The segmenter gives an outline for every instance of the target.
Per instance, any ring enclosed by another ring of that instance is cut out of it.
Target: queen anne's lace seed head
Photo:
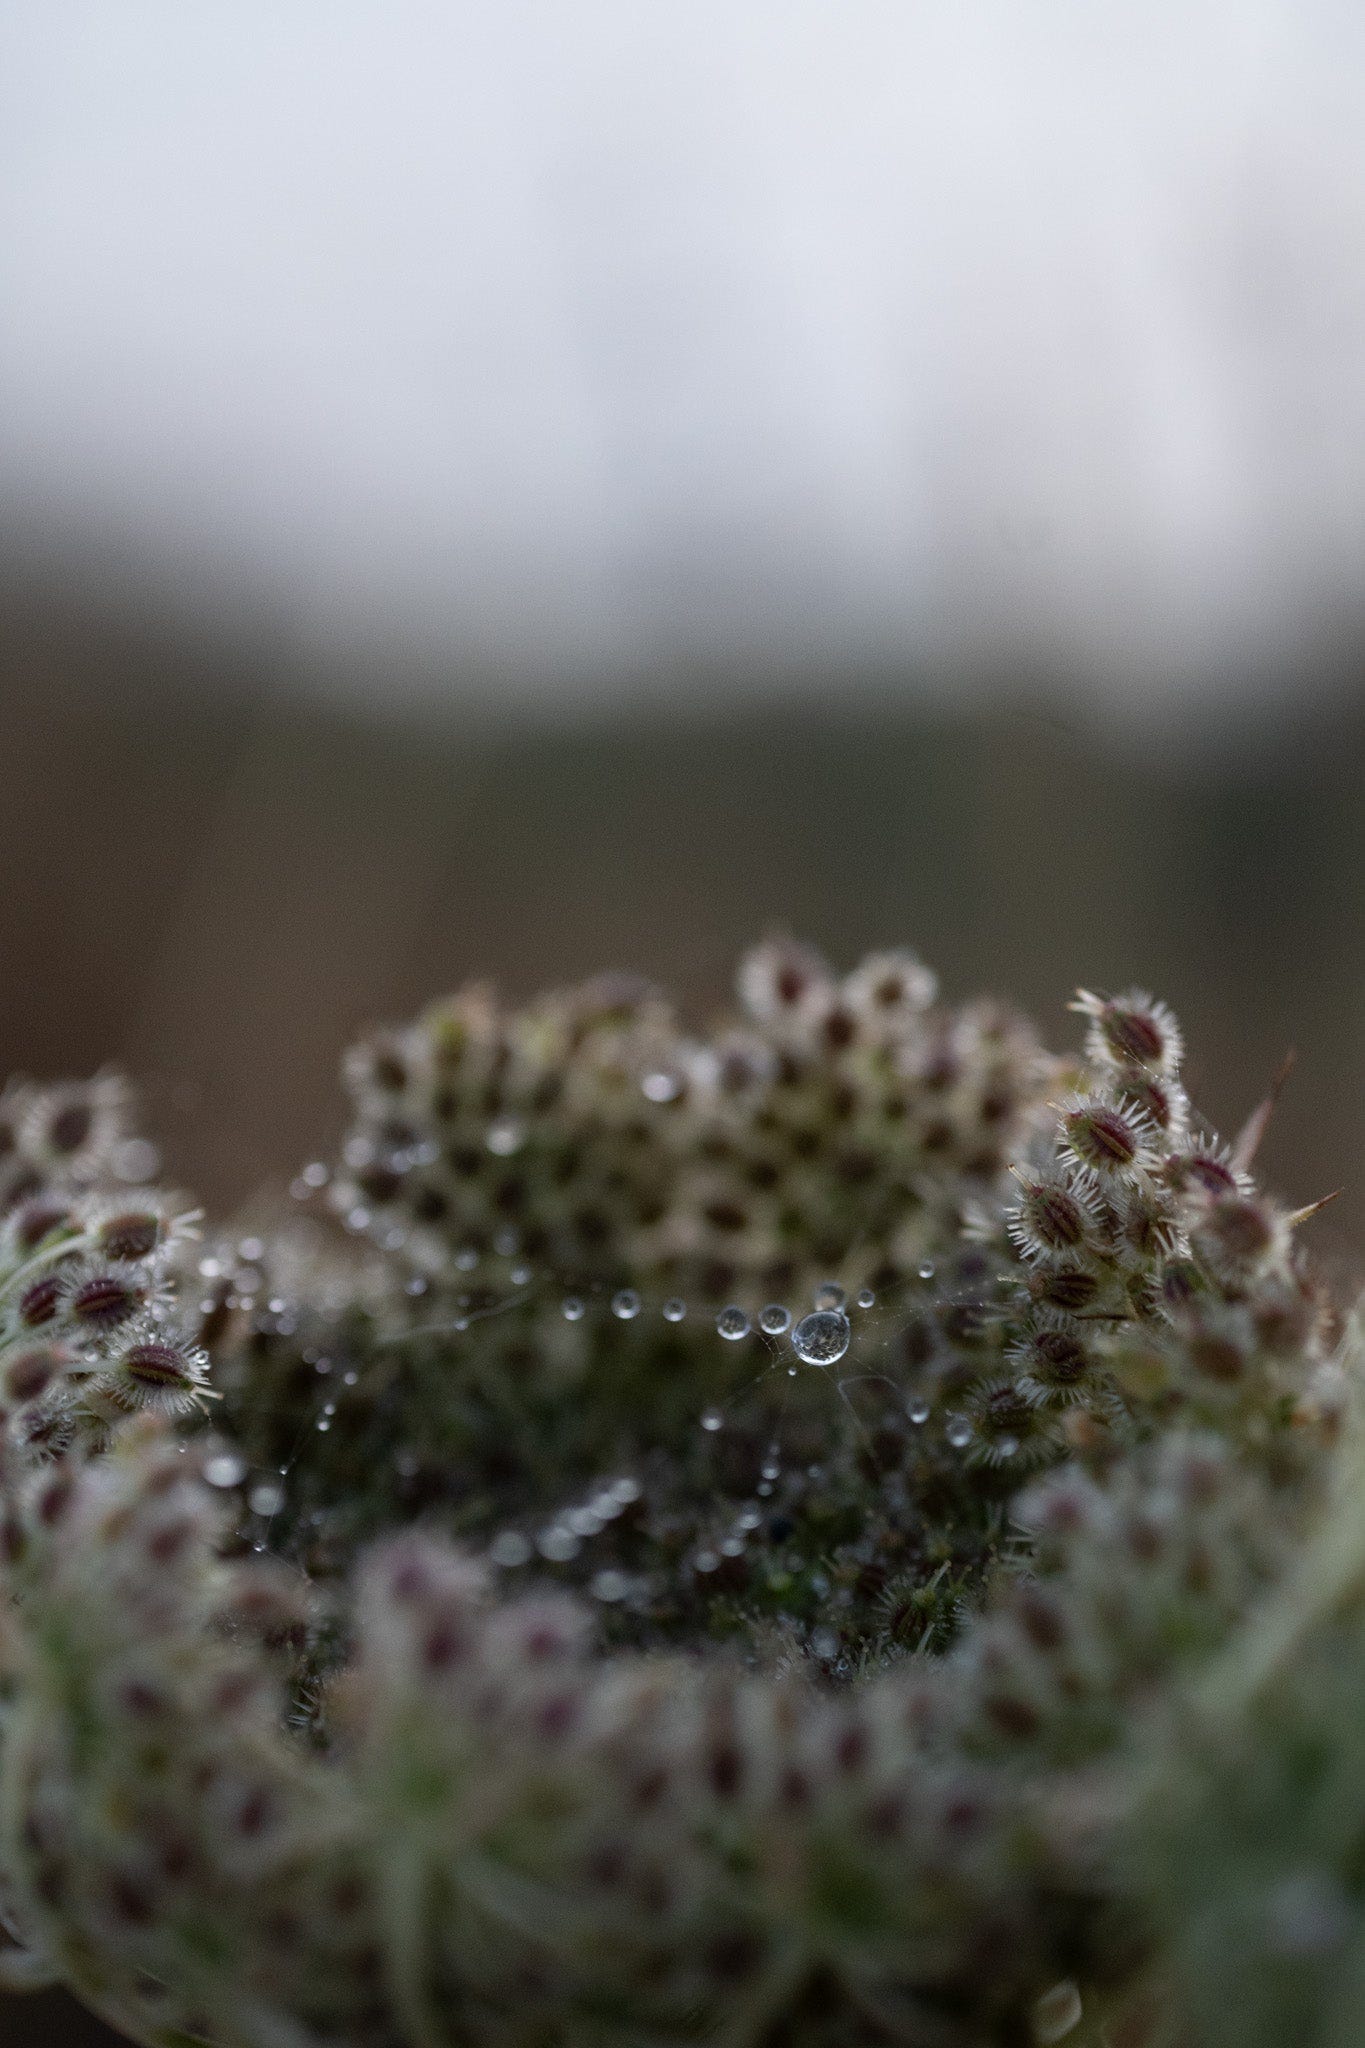
[[[118,1181],[122,1091],[9,1089],[0,1107],[0,1977],[67,1975],[135,2039],[263,2047],[440,2048],[723,2037],[737,2048],[951,2048],[1051,2038],[1120,1997],[1145,1932],[1126,1922],[1134,1870],[1118,1832],[1148,1736],[1288,1576],[1329,1484],[1348,1392],[1336,1313],[1298,1251],[1297,1225],[1190,1116],[1172,1016],[1147,996],[1084,996],[1086,1058],[1049,1061],[1023,1022],[993,1003],[950,1007],[912,954],[880,953],[841,978],[809,948],[767,943],[740,968],[741,1017],[697,1037],[648,983],[612,975],[511,1011],[477,988],[366,1040],[345,1065],[354,1118],[337,1168],[304,1174],[345,1227],[262,1225],[196,1246],[182,1205]],[[1275,1940],[1323,1921],[1328,1892],[1299,1884],[1269,1914]]]
[[[1178,1072],[1184,1052],[1180,1028],[1167,1006],[1139,989],[1114,998],[1081,990],[1073,1006],[1090,1019],[1086,1043],[1087,1054],[1094,1065],[1121,1073],[1128,1071],[1173,1076]]]

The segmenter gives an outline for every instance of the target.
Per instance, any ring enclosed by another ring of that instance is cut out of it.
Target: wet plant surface
[[[1143,992],[1079,994],[1083,1049],[1054,1056],[1021,1016],[993,1001],[950,1006],[912,953],[879,953],[841,975],[807,947],[772,940],[743,959],[734,1014],[699,1032],[646,982],[610,975],[510,1011],[476,987],[358,1045],[345,1064],[353,1120],[338,1158],[302,1167],[286,1213],[227,1234],[144,1182],[150,1158],[116,1082],[5,1095],[0,1288],[6,1614],[0,1730],[0,1900],[10,1981],[63,1981],[135,2039],[169,2048],[433,2048],[445,2043],[977,2044],[1100,2038],[1103,2025],[1219,2029],[1185,1980],[1210,1973],[1188,1930],[1237,1909],[1265,1928],[1260,1971],[1303,1971],[1351,1938],[1354,1878],[1321,1853],[1234,1883],[1216,1868],[1230,1803],[1205,1790],[1208,1715],[1222,1715],[1218,1760],[1254,1754],[1263,1687],[1341,1655],[1315,1642],[1255,1661],[1265,1630],[1341,1629],[1357,1582],[1349,1543],[1322,1607],[1294,1598],[1349,1460],[1353,1335],[1300,1247],[1316,1204],[1290,1210],[1252,1177],[1269,1103],[1225,1144],[1187,1099],[1177,1021]],[[1170,1861],[1203,1869],[1198,1912],[1170,1928]],[[1274,1744],[1243,1796],[1280,1799]],[[1314,1719],[1298,1694],[1273,1704],[1278,1727]]]

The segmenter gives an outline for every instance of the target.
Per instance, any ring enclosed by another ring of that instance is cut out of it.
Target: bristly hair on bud
[[[1014,1167],[1012,1171],[1021,1188],[1021,1199],[1006,1215],[1007,1232],[1023,1257],[1032,1264],[1080,1258],[1095,1239],[1096,1212],[1089,1185],[1083,1177],[1064,1177],[1051,1172],[1031,1176]]]
[[[43,1192],[34,1194],[19,1203],[5,1218],[0,1233],[0,1262],[18,1265],[59,1233],[74,1234],[79,1228],[71,1203],[54,1195]]]
[[[850,1008],[875,1023],[879,1017],[899,1024],[907,1017],[929,1009],[937,997],[938,977],[909,950],[894,950],[868,956],[842,983],[842,997]]]
[[[197,1209],[179,1211],[153,1196],[112,1200],[100,1205],[89,1232],[95,1253],[100,1258],[122,1262],[139,1263],[170,1251],[175,1245],[198,1238],[203,1212]]]
[[[1116,1103],[1099,1094],[1077,1096],[1061,1108],[1062,1156],[1075,1168],[1103,1180],[1123,1179],[1152,1165],[1154,1157],[1154,1133],[1148,1116],[1133,1103]]]
[[[119,1329],[166,1299],[165,1285],[147,1265],[133,1260],[83,1260],[63,1276],[59,1320],[69,1329],[94,1339]]]
[[[772,938],[747,953],[741,962],[737,978],[739,999],[749,1015],[765,1023],[778,1023],[785,1019],[804,1019],[834,998],[835,985],[829,965],[816,949],[786,938]]]
[[[1172,1074],[1178,1070],[1183,1054],[1182,1034],[1170,1008],[1143,990],[1132,989],[1117,998],[1081,989],[1070,1007],[1090,1020],[1086,1041],[1087,1057],[1097,1066]]]
[[[22,1147],[45,1172],[63,1178],[83,1180],[108,1167],[116,1147],[127,1131],[129,1092],[126,1083],[117,1075],[106,1073],[87,1083],[35,1090],[24,1115],[21,1136]]]
[[[1087,1344],[1083,1325],[1064,1312],[1041,1308],[1009,1351],[1009,1361],[1019,1374],[1018,1391],[1031,1406],[1064,1406],[1085,1400],[1095,1387],[1095,1361]]]
[[[208,1358],[204,1350],[167,1325],[147,1317],[119,1337],[104,1359],[93,1387],[124,1410],[151,1409],[168,1413],[185,1412],[207,1395]]]

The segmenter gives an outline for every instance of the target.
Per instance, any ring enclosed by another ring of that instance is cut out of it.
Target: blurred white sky
[[[324,650],[353,636],[613,676],[675,641],[768,664],[831,652],[947,649],[1016,634],[1059,639],[1126,669],[1290,640],[1326,608],[1355,602],[1365,541],[1365,8],[1354,0],[533,0],[279,0],[6,0],[0,32],[0,519],[23,532],[112,535],[152,571],[268,608]]]

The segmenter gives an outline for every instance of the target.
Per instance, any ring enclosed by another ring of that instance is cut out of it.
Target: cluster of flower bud
[[[1025,1026],[990,1005],[948,1009],[912,955],[878,955],[842,979],[806,948],[769,943],[742,964],[739,1017],[699,1041],[649,988],[617,978],[507,1014],[474,991],[364,1045],[347,1065],[357,1115],[332,1192],[354,1236],[314,1266],[284,1230],[199,1261],[222,1401],[208,1419],[205,1356],[178,1326],[170,1292],[191,1217],[110,1177],[88,1131],[63,1172],[50,1157],[58,1100],[11,1096],[26,1163],[0,1191],[0,1571],[0,1978],[61,1977],[138,2041],[173,2048],[508,2048],[721,2038],[740,2048],[983,2048],[1059,2039],[1141,1950],[1118,1816],[1184,1693],[1289,1586],[1328,1490],[1346,1387],[1333,1325],[1285,1212],[1251,1181],[1256,1120],[1231,1152],[1203,1133],[1184,1093],[1175,1020],[1146,995],[1083,995],[1085,1058],[1049,1062]]]
[[[1337,1332],[1320,1290],[1297,1252],[1294,1230],[1313,1210],[1291,1213],[1255,1188],[1247,1167],[1262,1118],[1252,1119],[1247,1138],[1231,1150],[1200,1129],[1180,1078],[1181,1035],[1166,1007],[1134,991],[1119,998],[1083,993],[1076,1006],[1086,1014],[1088,1063],[1077,1089],[1054,1107],[1052,1125],[1013,1166],[1017,1195],[1003,1216],[978,1208],[973,1233],[999,1260],[986,1286],[977,1285],[976,1368],[964,1402],[977,1430],[977,1456],[1042,1463],[1118,1431],[1159,1402],[1186,1421],[1264,1434],[1276,1416],[1328,1398],[1326,1367]]]
[[[349,1058],[346,1075],[357,1111],[336,1196],[344,1216],[437,1277],[461,1248],[482,1252],[513,1236],[527,1258],[570,1282],[630,1279],[721,1302],[733,1295],[754,1313],[769,1296],[835,1272],[848,1285],[884,1285],[913,1273],[966,1188],[990,1189],[1018,1148],[1040,1107],[1047,1070],[1029,1028],[998,1006],[937,1007],[934,977],[909,953],[874,955],[842,980],[809,948],[774,940],[750,953],[739,968],[740,1015],[703,1040],[685,1033],[655,989],[617,976],[506,1014],[480,989],[431,1010],[413,1027],[372,1037]]]
[[[1089,1754],[1106,1755],[1131,1737],[1144,1706],[1168,1695],[1179,1668],[1211,1653],[1283,1568],[1295,1545],[1292,1517],[1268,1514],[1266,1486],[1236,1459],[1221,1436],[1177,1430],[1141,1443],[1103,1475],[1070,1465],[1028,1488],[1013,1502],[1012,1518],[1025,1543],[1028,1569],[1000,1581],[994,1603],[942,1665],[940,1679],[970,1753],[1019,1753],[1056,1767],[1075,1767]]]
[[[182,1209],[154,1192],[119,1180],[116,1153],[126,1141],[123,1091],[106,1079],[87,1088],[10,1089],[0,1107],[0,1129],[11,1142],[4,1164],[7,1175],[0,1219],[0,1428],[5,1457],[18,1468],[47,1462],[79,1440],[102,1439],[123,1417],[140,1409],[186,1411],[205,1397],[208,1359],[175,1314],[174,1271],[181,1245],[195,1234],[197,1212]]]

